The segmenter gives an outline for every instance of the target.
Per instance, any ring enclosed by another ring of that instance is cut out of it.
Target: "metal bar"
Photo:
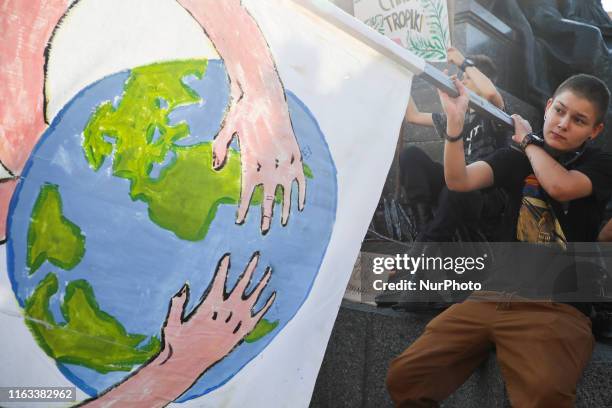
[[[458,93],[452,82],[444,73],[414,54],[342,10],[327,0],[293,0],[293,1],[376,51],[407,69],[415,75],[419,75],[426,81],[435,87],[440,89],[455,97]],[[513,122],[510,116],[492,104],[470,91],[469,96],[470,100],[469,106],[477,112],[488,118],[499,122],[508,128],[513,128]]]
[[[485,117],[499,122],[509,129],[514,129],[513,119],[506,113],[473,92],[468,90],[470,99],[469,106],[477,112]],[[454,85],[447,75],[430,64],[426,64],[424,71],[419,76],[435,87],[440,89],[452,96],[457,96],[458,93]]]

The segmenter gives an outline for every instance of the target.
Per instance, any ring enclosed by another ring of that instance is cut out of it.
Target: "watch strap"
[[[540,137],[540,136],[533,133],[528,133],[523,139],[519,145],[520,149],[524,152],[528,145],[533,144],[542,147],[544,144],[544,139]]]
[[[463,73],[469,67],[473,67],[475,66],[474,62],[470,59],[469,58],[465,58],[461,65],[460,64],[459,68]]]

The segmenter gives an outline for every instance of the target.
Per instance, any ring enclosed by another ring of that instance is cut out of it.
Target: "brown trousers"
[[[392,362],[387,377],[387,388],[397,407],[435,407],[466,381],[471,374],[487,357],[494,348],[512,405],[516,408],[536,407],[545,408],[574,407],[576,385],[584,368],[589,360],[594,346],[590,320],[578,310],[566,304],[537,302],[509,302],[477,301],[469,299],[463,303],[454,305],[432,320],[426,327],[424,332],[414,343]]]

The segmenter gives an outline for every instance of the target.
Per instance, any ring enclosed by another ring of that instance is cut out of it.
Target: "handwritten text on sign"
[[[446,61],[446,49],[450,44],[447,4],[445,0],[354,0],[355,16],[378,31],[421,57],[431,61]]]

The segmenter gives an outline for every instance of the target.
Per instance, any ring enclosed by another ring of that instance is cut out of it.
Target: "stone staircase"
[[[422,332],[426,324],[434,317],[435,313],[403,313],[358,303],[344,301],[340,309],[317,380],[310,408],[384,408],[393,406],[385,387],[386,374],[390,361],[412,343]],[[510,407],[503,381],[493,352],[489,359],[452,395],[440,406],[463,408],[485,408]],[[578,386],[576,408],[603,408],[612,407],[612,345],[597,343],[591,360]]]
[[[412,343],[422,332],[425,326],[436,314],[430,313],[402,313],[365,304],[344,300],[340,309],[316,384],[310,406],[314,408],[371,408],[393,407],[385,388],[385,378],[390,361]],[[524,83],[516,74],[518,65],[523,63],[519,52],[517,35],[514,30],[489,12],[476,0],[454,0],[453,45],[466,54],[485,54],[492,58],[498,66],[500,75],[496,84],[504,97],[507,112],[519,114],[530,121],[534,130],[541,126],[542,108],[529,105],[513,95],[520,95]],[[442,407],[479,408],[509,407],[506,390],[493,352],[491,357],[471,376],[465,384],[443,403]],[[596,408],[612,407],[612,345],[598,343],[588,366],[578,386],[576,407]],[[409,145],[419,146],[435,160],[442,162],[443,144],[432,129],[403,123],[397,150]],[[413,81],[412,95],[421,112],[440,112],[441,108],[435,89],[417,76]],[[391,254],[404,252],[406,248],[400,243],[370,241],[363,244],[362,251]],[[398,165],[396,156],[382,194],[387,200],[402,198],[398,186]],[[350,14],[353,14],[353,0],[330,0]],[[375,227],[381,216],[380,205],[373,222]],[[434,64],[440,69],[446,68],[446,64]]]

